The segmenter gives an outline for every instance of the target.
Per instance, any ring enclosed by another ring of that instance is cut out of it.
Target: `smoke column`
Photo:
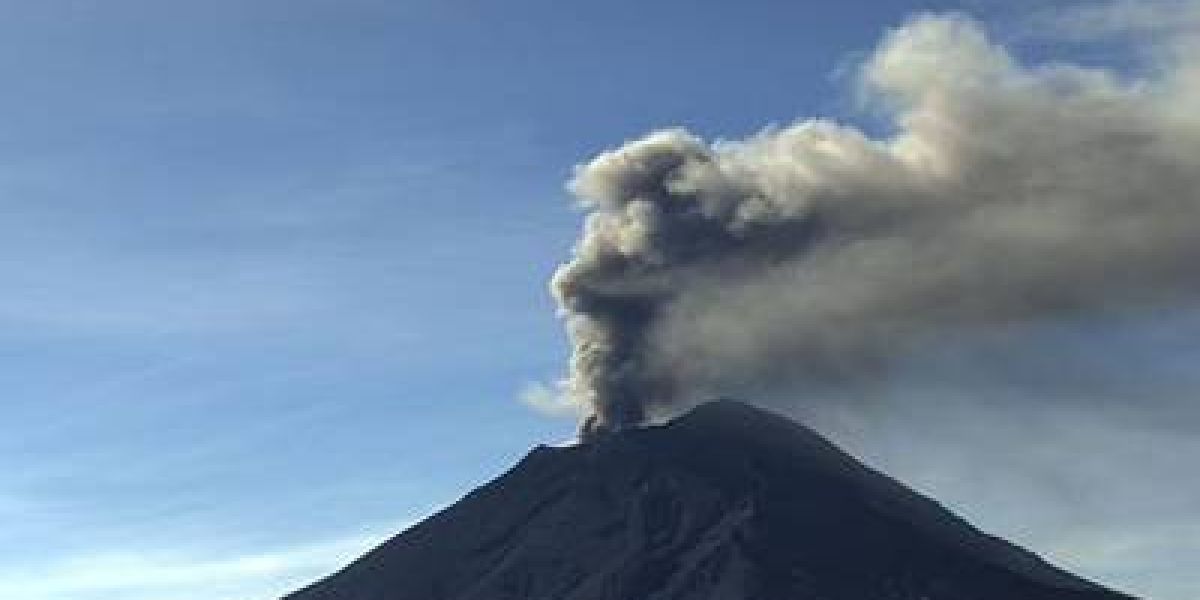
[[[679,128],[654,132],[579,166],[570,187],[588,212],[573,258],[556,271],[551,286],[572,341],[572,359],[563,391],[589,414],[584,434],[638,425],[652,412],[739,385],[795,381],[838,383],[886,376],[889,360],[945,336],[1046,319],[1153,308],[1195,301],[1200,292],[1200,60],[1176,59],[1153,79],[1131,81],[1104,70],[1061,64],[1024,67],[963,16],[925,16],[889,33],[861,70],[863,90],[890,117],[895,133],[877,140],[853,128],[815,119],[763,131],[746,140],[708,143]]]

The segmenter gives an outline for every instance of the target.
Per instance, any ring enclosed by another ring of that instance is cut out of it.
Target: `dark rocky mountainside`
[[[288,596],[286,600],[1120,600],[1129,598],[1054,568],[1027,551],[982,533],[932,501],[860,463],[797,423],[734,401],[712,402],[667,425],[621,432],[576,447],[538,447],[509,472],[432,517],[388,541],[334,575]]]

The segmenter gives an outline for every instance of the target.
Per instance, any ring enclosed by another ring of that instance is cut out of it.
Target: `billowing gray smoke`
[[[886,375],[890,359],[940,338],[1042,319],[1159,307],[1200,298],[1200,63],[1179,59],[1153,80],[1127,81],[1110,72],[1065,65],[1021,67],[965,17],[922,17],[891,33],[862,69],[863,90],[894,119],[895,133],[881,140],[823,120],[763,131],[745,141],[707,143],[682,130],[658,131],[579,166],[571,187],[589,212],[573,258],[556,272],[552,285],[574,345],[566,394],[590,413],[587,432],[639,424],[651,411],[746,384],[797,381],[836,383]]]

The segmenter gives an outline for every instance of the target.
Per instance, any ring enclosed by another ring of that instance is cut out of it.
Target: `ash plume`
[[[654,132],[580,165],[570,186],[588,212],[574,255],[553,276],[552,286],[574,350],[564,393],[589,413],[585,433],[638,425],[654,412],[745,384],[860,381],[885,376],[891,359],[948,336],[1045,319],[1149,309],[1192,302],[1200,296],[1200,62],[1181,51],[1152,79],[1128,80],[1113,72],[1064,64],[1024,67],[965,16],[925,16],[889,33],[861,70],[863,90],[890,118],[895,133],[876,139],[855,128],[816,119],[765,130],[745,140],[708,143],[679,128]]]

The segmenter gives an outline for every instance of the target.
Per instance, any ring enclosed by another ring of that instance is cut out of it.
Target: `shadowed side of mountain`
[[[708,403],[667,425],[618,432],[575,447],[535,449],[510,471],[441,512],[374,549],[338,573],[290,595],[287,600],[1082,600],[1117,600],[1127,598],[1053,567],[1033,554],[978,531],[936,503],[856,461],[813,432],[789,420],[735,401]]]

